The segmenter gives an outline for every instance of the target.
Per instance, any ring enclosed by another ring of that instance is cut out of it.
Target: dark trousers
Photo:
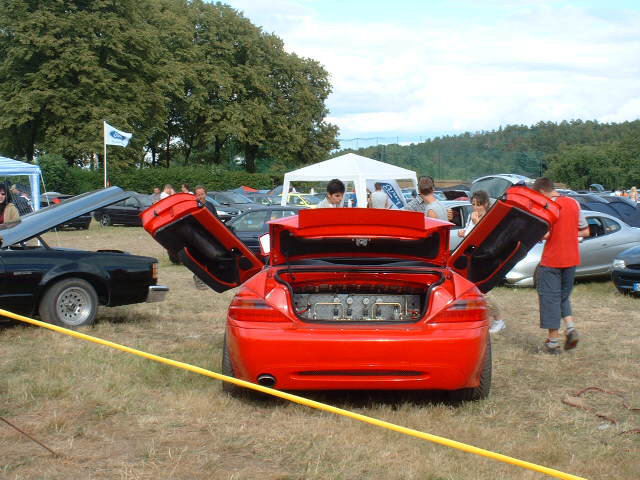
[[[539,299],[540,321],[540,327],[546,329],[560,329],[562,318],[572,315],[570,297],[573,287],[576,267],[557,268],[538,266],[537,287]]]

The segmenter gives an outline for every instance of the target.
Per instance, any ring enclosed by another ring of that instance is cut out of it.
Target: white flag
[[[126,147],[128,144],[132,136],[132,134],[117,129],[111,126],[104,121],[104,141],[105,145],[114,145]]]

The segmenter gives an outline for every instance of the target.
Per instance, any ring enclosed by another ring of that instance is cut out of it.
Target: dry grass
[[[34,327],[18,325],[0,326],[0,414],[63,455],[59,460],[0,422],[0,478],[15,479],[327,479],[535,479],[542,475],[296,405],[276,401],[240,400],[222,394],[216,381]],[[344,408],[593,479],[640,479],[640,434],[621,432],[640,427],[640,413],[626,410],[617,398],[595,393],[585,394],[584,403],[619,421],[615,426],[588,412],[562,404],[562,399],[590,385],[622,392],[633,406],[640,407],[640,336],[637,312],[640,300],[618,296],[609,282],[578,284],[574,296],[574,307],[583,338],[578,350],[555,358],[537,353],[544,334],[537,326],[537,300],[534,290],[497,289],[494,295],[504,312],[509,329],[494,337],[494,384],[489,400],[455,406],[441,403],[436,396],[363,393],[317,394],[313,397]],[[231,295],[195,290],[189,271],[171,264],[163,250],[139,228],[94,226],[87,232],[49,233],[48,242],[88,249],[117,248],[158,257],[161,261],[160,281],[173,289],[165,303],[101,309],[98,324],[87,333],[219,372],[224,316]]]

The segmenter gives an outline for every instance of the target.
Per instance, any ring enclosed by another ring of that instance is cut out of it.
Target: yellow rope
[[[0,309],[0,315],[95,343],[129,353],[158,362],[247,388],[284,399],[299,404],[340,415],[421,439],[517,466],[549,475],[557,478],[569,480],[586,480],[584,478],[490,451],[438,436],[397,425],[384,421],[291,394],[221,374],[182,362],[172,360],[88,335],[33,319]]]

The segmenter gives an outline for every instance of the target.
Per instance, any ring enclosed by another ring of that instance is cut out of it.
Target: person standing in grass
[[[565,322],[565,335],[564,350],[570,350],[577,346],[579,337],[572,314],[570,298],[574,283],[576,266],[580,264],[579,237],[589,237],[588,224],[577,201],[565,196],[559,196],[550,179],[543,177],[535,181],[533,188],[554,201],[561,207],[558,219],[545,236],[546,241],[538,271],[536,283],[539,298],[540,320],[540,327],[548,330],[548,337],[543,346],[545,352],[551,354],[561,354],[560,335],[561,322]]]
[[[203,185],[199,185],[195,187],[195,195],[200,204],[204,206],[218,219],[218,214],[216,209],[213,203],[208,199],[206,189]]]
[[[376,182],[374,186],[375,190],[370,196],[368,204],[369,208],[386,209],[391,209],[391,202],[387,194],[383,191],[382,187],[382,183]]]
[[[434,193],[435,189],[435,184],[433,178],[429,176],[420,177],[418,184],[418,193],[417,197],[406,205],[405,210],[416,211],[423,212],[428,217],[446,221],[450,219],[449,213],[444,205],[436,198]]]
[[[170,184],[166,184],[163,189],[163,190],[160,195],[160,198],[163,199],[174,194],[175,194],[175,190],[174,190],[172,185]]]
[[[10,202],[7,194],[7,190],[6,186],[2,184],[0,187],[0,224],[7,223],[11,223],[19,221],[20,217],[19,212],[17,208],[14,204]]]
[[[346,189],[344,184],[341,180],[337,179],[333,179],[328,182],[326,189],[327,193],[325,198],[318,204],[317,208],[334,208],[343,207],[344,195]]]

